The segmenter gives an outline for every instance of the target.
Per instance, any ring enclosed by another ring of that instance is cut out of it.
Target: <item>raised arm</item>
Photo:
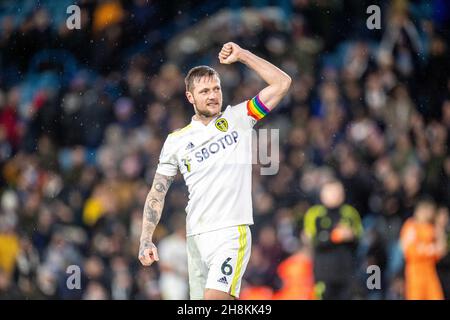
[[[291,80],[290,76],[269,62],[257,56],[251,52],[242,48],[233,42],[227,42],[222,48],[219,54],[219,61],[223,64],[230,64],[238,61],[246,65],[257,73],[257,74],[269,85],[259,92],[259,98],[268,109],[271,110],[276,107],[286,94],[291,84]]]
[[[153,234],[160,219],[164,205],[165,197],[174,177],[167,176],[156,173],[154,179],[151,189],[148,194],[146,200],[143,212],[143,218],[142,231],[140,241],[140,245],[138,257],[141,263],[145,266],[150,266],[155,261],[159,260],[157,249],[152,240]]]

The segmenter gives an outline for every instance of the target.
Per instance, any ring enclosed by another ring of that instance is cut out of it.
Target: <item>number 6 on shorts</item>
[[[224,275],[228,275],[227,276],[232,274],[233,270],[232,266],[229,264],[227,263],[233,258],[229,257],[222,263],[221,270]]]

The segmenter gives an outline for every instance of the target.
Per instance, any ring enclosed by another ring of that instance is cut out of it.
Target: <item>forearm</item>
[[[242,50],[239,55],[238,60],[256,72],[264,81],[270,85],[277,86],[288,89],[290,85],[291,79],[287,74],[277,67],[264,59],[259,57],[248,50]]]
[[[143,215],[142,231],[141,236],[141,241],[152,241],[152,237],[161,217],[164,204],[164,200],[159,198],[158,195],[151,191],[148,195],[145,203]]]
[[[165,196],[172,181],[173,181],[173,177],[169,177],[157,174],[156,175],[152,187],[150,191],[147,196],[143,212],[143,220],[141,238],[141,242],[147,241],[152,242],[153,234],[158,224],[161,217],[164,205]]]

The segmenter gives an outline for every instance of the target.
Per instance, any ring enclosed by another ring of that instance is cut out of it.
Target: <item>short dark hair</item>
[[[189,71],[185,79],[186,90],[190,92],[193,88],[193,84],[195,79],[199,79],[205,76],[210,77],[217,76],[219,79],[219,75],[216,70],[208,66],[202,65],[203,66],[198,66],[191,69]]]

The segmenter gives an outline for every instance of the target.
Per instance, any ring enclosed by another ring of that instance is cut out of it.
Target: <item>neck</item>
[[[218,114],[213,115],[215,116],[210,116],[210,117],[196,113],[193,117],[193,119],[201,122],[202,124],[207,125],[216,117],[217,117]]]

